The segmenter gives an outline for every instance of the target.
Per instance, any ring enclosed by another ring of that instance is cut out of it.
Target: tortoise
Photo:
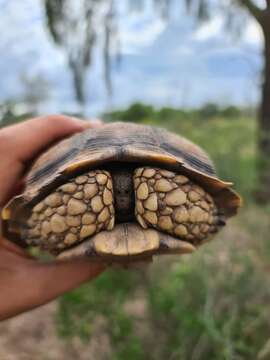
[[[27,176],[25,191],[9,202],[2,212],[4,236],[23,246],[36,246],[60,258],[86,255],[95,260],[119,262],[130,262],[138,260],[152,260],[152,255],[163,254],[181,254],[193,252],[197,247],[210,239],[225,225],[227,218],[236,214],[241,201],[239,196],[231,187],[232,183],[222,181],[217,176],[212,162],[206,153],[198,146],[181,136],[176,135],[161,128],[131,123],[116,122],[107,124],[99,128],[86,130],[61,141],[39,156],[32,166]]]

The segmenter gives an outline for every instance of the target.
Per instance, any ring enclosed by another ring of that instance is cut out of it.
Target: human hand
[[[21,248],[5,239],[0,237],[0,321],[46,303],[65,292],[96,276],[105,269],[104,265],[90,262],[86,259],[81,258],[68,261],[41,262],[36,260]],[[28,166],[39,153],[56,141],[90,127],[101,126],[100,122],[88,122],[64,116],[57,115],[32,119],[19,124],[4,128],[0,132],[0,209],[16,193],[23,187],[23,177]]]

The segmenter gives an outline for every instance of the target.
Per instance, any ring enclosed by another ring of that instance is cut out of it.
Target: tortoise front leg
[[[144,167],[135,169],[134,176],[135,200],[135,216],[140,225],[144,228],[152,227],[181,239],[197,244],[206,239],[209,234],[217,232],[221,226],[225,224],[224,218],[218,214],[218,210],[212,197],[199,186],[194,183],[185,176],[177,174],[173,172],[158,168]]]
[[[53,192],[35,206],[32,210],[32,214],[28,222],[29,229],[25,231],[26,242],[31,245],[38,245],[53,252],[58,252],[63,249],[71,246],[104,229],[111,230],[114,226],[114,215],[113,192],[112,181],[110,173],[104,170],[94,170],[71,179],[66,183],[59,187]]]

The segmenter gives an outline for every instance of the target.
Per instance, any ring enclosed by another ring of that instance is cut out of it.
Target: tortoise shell
[[[239,196],[231,189],[231,183],[222,181],[217,177],[213,163],[208,156],[201,148],[184,138],[157,127],[118,122],[105,125],[100,128],[90,129],[61,141],[40,156],[33,164],[28,174],[24,192],[10,201],[2,212],[4,235],[22,245],[26,243],[29,236],[29,219],[35,222],[38,214],[40,222],[46,217],[54,216],[55,223],[62,221],[63,232],[69,231],[65,216],[77,216],[76,211],[67,214],[64,207],[69,206],[71,198],[64,194],[64,185],[77,185],[76,195],[72,200],[74,205],[85,202],[81,207],[86,212],[95,211],[95,231],[91,233],[89,222],[83,236],[77,236],[74,229],[73,241],[66,241],[67,246],[63,245],[64,239],[59,227],[56,237],[51,238],[50,243],[58,241],[59,247],[47,246],[52,253],[75,254],[93,254],[103,256],[129,258],[133,256],[150,256],[157,253],[174,253],[191,251],[211,234],[201,237],[182,236],[179,227],[181,220],[173,230],[163,224],[169,215],[175,224],[176,213],[186,210],[195,212],[195,204],[202,208],[207,202],[211,209],[210,218],[217,217],[220,225],[220,217],[227,218],[236,214],[241,201]],[[83,181],[87,183],[88,189],[93,189],[96,201],[111,199],[107,204],[106,216],[93,207],[93,200],[90,196],[85,201],[86,188]],[[47,206],[54,199],[58,198],[59,204],[52,205],[53,209],[46,209],[46,216],[41,204],[47,198]],[[126,202],[117,202],[118,192],[120,199],[122,190],[128,193],[127,187],[132,188]],[[44,235],[42,245],[37,238],[29,244],[46,248],[47,239]],[[201,233],[203,226],[198,230],[198,224],[194,222],[190,227],[194,233],[197,225],[197,233]],[[136,250],[130,253],[125,250],[127,243]],[[96,222],[99,217],[107,220],[106,225]],[[125,214],[132,212],[135,216],[116,216],[121,213]],[[78,230],[82,232],[84,226],[76,224]],[[132,238],[130,244],[126,234],[127,230]],[[144,198],[143,189],[146,189],[148,198]],[[103,177],[105,185],[96,180]],[[89,243],[95,243],[90,252]],[[32,216],[35,208],[40,210]],[[139,211],[145,203],[146,209]],[[35,223],[36,228],[44,225]],[[162,184],[169,189],[162,190]],[[150,212],[156,221],[151,220]],[[195,191],[198,197],[196,201]],[[73,238],[69,233],[69,239]],[[173,245],[176,240],[177,246]]]

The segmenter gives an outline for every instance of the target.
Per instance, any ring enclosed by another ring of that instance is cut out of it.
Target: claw
[[[224,216],[218,215],[220,216],[216,216],[214,219],[213,225],[222,226],[222,227],[226,225],[226,220],[225,216]]]
[[[167,237],[166,239],[162,239],[160,242],[160,252],[165,253],[175,253],[182,254],[191,253],[195,251],[196,249],[192,244],[185,241],[180,240],[176,240],[172,238]]]
[[[221,218],[219,218],[217,225],[221,226],[225,226],[226,224],[226,223],[225,219]]]

